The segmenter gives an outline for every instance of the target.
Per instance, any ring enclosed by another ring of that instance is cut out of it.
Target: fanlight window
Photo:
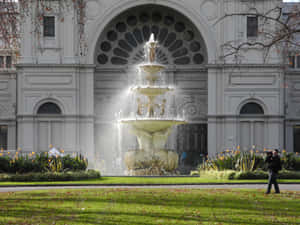
[[[119,65],[136,64],[144,60],[144,56],[143,45],[149,40],[150,34],[154,32],[155,38],[160,43],[156,53],[158,62],[164,64],[187,65],[200,65],[206,63],[206,50],[202,36],[194,25],[183,15],[169,8],[160,6],[150,5],[141,6],[131,9],[120,15],[109,24],[105,29],[98,41],[95,59],[98,65]]]
[[[37,114],[46,114],[57,115],[62,114],[62,112],[60,108],[57,104],[49,102],[47,102],[40,106],[37,112]]]
[[[264,110],[263,109],[259,104],[252,102],[245,104],[240,111],[240,115],[245,115],[249,114],[254,115],[259,115],[264,114]]]

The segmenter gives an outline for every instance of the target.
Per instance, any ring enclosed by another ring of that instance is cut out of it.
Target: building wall
[[[7,126],[7,149],[5,150],[12,150],[16,149],[16,118],[15,114],[16,110],[16,72],[12,70],[3,70],[5,71],[0,71],[0,126]],[[2,149],[5,146],[1,146]]]
[[[93,67],[89,66],[67,65],[42,65],[24,64],[18,66],[18,80],[17,78],[18,87],[17,91],[18,95],[18,111],[17,115],[18,129],[18,145],[25,151],[48,151],[50,143],[58,148],[64,149],[66,153],[78,152],[83,154],[90,158],[94,156],[93,134],[94,118],[93,111],[94,103],[93,86],[94,82],[93,77]],[[62,115],[54,115],[42,116],[37,114],[38,108],[46,102],[52,102],[58,105],[62,112]],[[91,161],[89,166],[93,166],[93,161]]]
[[[20,63],[17,68],[17,79],[8,73],[0,74],[0,85],[3,84],[4,89],[0,90],[0,102],[5,109],[1,121],[9,124],[9,142],[13,149],[18,146],[27,151],[38,150],[39,139],[43,138],[45,143],[50,144],[51,136],[39,137],[39,129],[44,129],[51,133],[51,121],[61,127],[60,147],[70,152],[82,152],[88,156],[91,167],[100,167],[98,162],[94,165],[94,161],[101,161],[102,155],[117,149],[120,141],[117,135],[111,135],[119,132],[112,122],[114,118],[113,111],[118,108],[119,95],[131,84],[130,69],[126,66],[119,68],[106,68],[96,65],[95,55],[99,49],[99,38],[105,30],[108,24],[120,14],[133,7],[149,4],[167,6],[179,12],[194,24],[201,34],[207,51],[207,66],[184,68],[174,67],[167,70],[168,82],[176,85],[179,90],[176,94],[178,111],[184,109],[187,113],[187,117],[192,124],[207,124],[208,152],[212,156],[218,152],[246,143],[247,148],[257,144],[259,148],[282,148],[286,146],[288,151],[293,151],[292,126],[298,124],[300,116],[297,111],[297,80],[298,72],[288,73],[285,77],[285,72],[279,65],[284,61],[274,47],[266,59],[263,52],[256,49],[243,52],[243,57],[238,58],[228,57],[225,60],[222,56],[226,53],[221,46],[226,42],[234,40],[240,43],[246,41],[246,18],[233,16],[220,20],[225,14],[241,12],[266,12],[280,2],[272,0],[257,1],[223,0],[138,0],[113,0],[109,1],[89,0],[87,4],[85,29],[86,43],[85,55],[81,55],[76,14],[72,9],[61,15],[56,5],[48,14],[56,16],[56,38],[37,37],[31,33],[35,27],[30,17],[26,18],[21,30],[22,39]],[[58,117],[40,118],[37,114],[38,107],[46,101],[55,102],[64,112]],[[257,117],[241,117],[239,113],[242,105],[254,101],[263,107],[265,115]],[[13,110],[17,95],[17,117]],[[177,138],[176,131],[171,138],[169,145]],[[114,140],[115,144],[107,143],[108,139]],[[14,129],[17,120],[17,136]],[[286,112],[288,120],[284,121]],[[288,129],[283,129],[286,123]],[[32,9],[32,16],[36,9]],[[285,88],[287,83],[290,88]]]

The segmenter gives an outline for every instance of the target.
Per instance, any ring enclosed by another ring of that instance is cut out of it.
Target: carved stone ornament
[[[213,0],[207,0],[203,2],[201,6],[201,12],[206,16],[207,20],[211,21],[217,19],[218,16],[217,11],[218,7],[216,2]]]

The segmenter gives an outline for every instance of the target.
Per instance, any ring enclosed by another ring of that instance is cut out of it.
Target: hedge
[[[100,172],[92,170],[87,170],[89,171],[68,172],[55,172],[37,173],[17,174],[0,174],[0,181],[4,182],[5,181],[16,182],[14,181],[24,182],[28,182],[49,181],[76,181],[83,180],[96,179],[101,177]]]
[[[244,172],[240,171],[241,172],[230,170],[218,171],[212,170],[210,171],[200,171],[200,177],[209,178],[220,179],[241,180],[245,180],[250,179],[248,180],[268,179],[268,172],[260,170]],[[298,171],[293,171],[283,170],[279,172],[278,177],[280,179],[300,179],[300,172]]]

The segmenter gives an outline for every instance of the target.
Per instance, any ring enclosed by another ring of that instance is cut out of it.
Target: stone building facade
[[[49,143],[68,152],[79,152],[88,157],[90,168],[105,168],[109,171],[113,169],[122,151],[135,146],[135,140],[115,124],[115,115],[126,101],[126,90],[134,83],[135,65],[142,61],[144,43],[153,32],[159,42],[158,61],[168,66],[165,75],[167,84],[175,85],[178,90],[173,97],[172,110],[184,113],[189,124],[177,127],[170,137],[168,147],[176,149],[180,153],[186,151],[191,160],[196,159],[202,154],[214,155],[219,152],[239,146],[243,149],[257,148],[261,150],[273,148],[286,149],[290,151],[300,151],[299,137],[300,131],[300,57],[294,57],[295,63],[288,70],[283,65],[285,58],[273,49],[266,59],[262,50],[252,49],[242,52],[243,56],[238,59],[229,57],[225,59],[222,45],[229,41],[243,41],[259,39],[251,29],[252,18],[242,17],[230,17],[220,20],[226,14],[240,12],[267,11],[281,2],[276,0],[251,1],[245,0],[88,0],[86,8],[84,54],[80,47],[79,28],[76,21],[76,11],[68,10],[62,17],[56,10],[47,12],[41,37],[32,34],[33,27],[32,18],[27,17],[21,30],[21,57],[15,69],[3,69],[0,73],[0,144],[6,149],[15,149],[19,147],[26,151],[47,151]],[[36,9],[32,8],[32,16]]]

